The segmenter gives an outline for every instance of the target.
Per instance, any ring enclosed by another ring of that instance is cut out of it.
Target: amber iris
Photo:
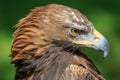
[[[72,36],[77,36],[79,34],[79,30],[75,29],[71,29],[71,32]]]

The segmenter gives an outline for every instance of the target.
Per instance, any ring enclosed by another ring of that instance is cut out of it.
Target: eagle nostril
[[[99,37],[94,37],[95,42],[99,41]]]

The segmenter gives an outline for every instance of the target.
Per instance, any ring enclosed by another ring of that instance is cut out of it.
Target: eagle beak
[[[104,57],[106,58],[109,52],[109,45],[107,39],[96,30],[94,30],[94,39],[92,48],[96,49],[97,50],[103,51],[104,53]]]
[[[101,34],[96,30],[94,30],[94,38],[92,40],[88,40],[76,41],[78,42],[74,41],[74,43],[81,45],[84,45],[82,46],[92,48],[96,50],[103,51],[104,53],[104,57],[106,58],[109,52],[109,45],[107,39]]]

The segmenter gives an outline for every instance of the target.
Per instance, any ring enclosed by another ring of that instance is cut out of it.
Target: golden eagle
[[[101,75],[97,68],[95,66],[92,62],[85,54],[81,52],[81,48],[88,47],[88,48],[92,48],[96,50],[103,51],[104,53],[104,57],[106,57],[108,53],[109,49],[108,43],[104,36],[103,36],[98,32],[90,21],[82,14],[77,10],[66,6],[55,4],[48,4],[50,5],[35,8],[24,18],[20,20],[16,26],[17,30],[15,31],[14,36],[12,47],[11,49],[12,53],[11,55],[12,59],[12,63],[15,64],[16,70],[15,80],[105,80]]]

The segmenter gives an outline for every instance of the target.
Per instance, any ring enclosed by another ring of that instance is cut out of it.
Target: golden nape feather
[[[96,49],[94,50],[99,50],[104,52],[104,56],[106,57],[108,53],[109,49],[108,43],[106,39],[99,33],[88,19],[77,10],[74,9],[66,6],[55,4],[51,4],[49,5],[35,8],[24,18],[20,20],[16,26],[17,29],[14,34],[12,47],[11,48],[12,53],[11,56],[12,60],[12,64],[15,64],[16,69],[15,80],[105,80],[101,75],[97,68],[95,66],[92,62],[85,54],[81,52],[81,48],[87,47],[92,48]]]

